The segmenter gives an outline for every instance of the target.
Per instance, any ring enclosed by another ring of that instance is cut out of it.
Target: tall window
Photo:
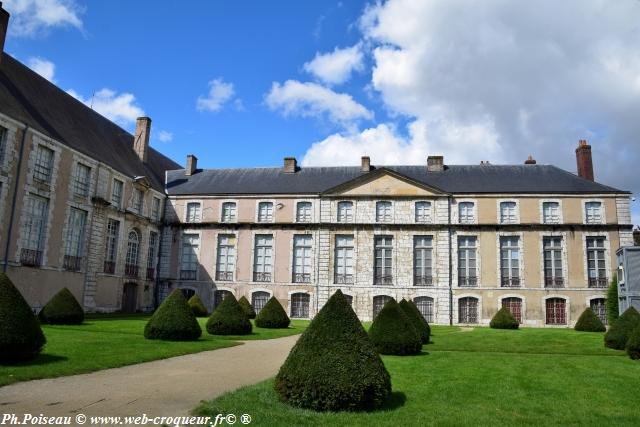
[[[199,239],[199,234],[189,234],[185,233],[182,237],[181,265],[180,268],[180,279],[185,280],[196,280],[198,263]]]
[[[115,179],[113,180],[112,191],[111,202],[116,208],[120,208],[122,206],[123,188],[123,182],[119,180]]]
[[[564,286],[563,270],[562,263],[562,237],[544,237],[543,241],[544,273],[545,287],[559,288]]]
[[[201,222],[201,204],[197,202],[192,202],[187,204],[186,209],[186,222],[191,223]]]
[[[147,265],[146,280],[153,280],[155,276],[156,254],[157,247],[158,241],[158,232],[150,231],[148,244],[147,259]]]
[[[218,235],[218,243],[216,267],[216,279],[220,281],[233,281],[234,277],[236,252],[236,239],[235,235]]]
[[[392,214],[392,203],[389,201],[378,201],[376,204],[376,222],[392,222],[393,217]]]
[[[296,212],[296,222],[312,222],[312,202],[298,202]]]
[[[392,267],[392,256],[393,240],[391,236],[376,236],[374,242],[374,284],[383,285],[391,285],[393,282]]]
[[[466,297],[458,299],[458,307],[459,317],[458,322],[461,323],[473,324],[478,323],[478,299],[473,297]]]
[[[510,202],[500,202],[500,223],[505,224],[513,224],[517,222],[517,207],[516,202],[508,201]]]
[[[5,128],[0,126],[0,165],[1,167],[4,163],[7,141],[8,130]]]
[[[120,222],[113,219],[109,219],[107,223],[106,243],[105,254],[104,268],[104,272],[110,274],[114,274],[115,270],[117,255],[119,230]]]
[[[598,317],[604,325],[607,325],[607,318],[605,300],[604,298],[597,298],[590,301],[590,307],[593,311]]]
[[[222,210],[221,208],[222,213],[221,218],[222,222],[235,222],[237,217],[236,214],[236,203],[234,202],[224,202],[222,205]]]
[[[214,293],[214,311],[226,297],[232,295],[232,292],[231,292],[227,290],[216,290]]]
[[[520,262],[519,237],[515,236],[504,236],[500,238],[501,268],[501,287],[520,287],[520,277],[519,272]]]
[[[131,277],[135,278],[138,277],[138,269],[139,247],[140,242],[138,233],[134,230],[131,230],[128,235],[127,246],[127,250],[125,262],[125,274],[127,277]]]
[[[551,325],[566,325],[566,301],[561,298],[550,298],[546,300],[546,324]]]
[[[560,223],[560,206],[559,202],[543,202],[543,222],[546,224],[556,224]]]
[[[428,322],[434,322],[434,302],[433,298],[425,296],[417,297],[413,300],[424,319]]]
[[[23,265],[37,266],[41,265],[44,246],[44,239],[47,220],[49,199],[29,194],[27,201],[26,212],[22,234],[22,247],[20,256],[20,260]]]
[[[157,221],[160,219],[160,205],[161,201],[158,197],[153,197],[152,202],[151,216],[152,220]]]
[[[257,291],[252,293],[252,305],[256,314],[258,314],[266,304],[270,297],[270,293],[262,291]]]
[[[52,175],[53,162],[54,156],[54,151],[42,145],[38,145],[35,152],[35,158],[33,176],[34,180],[46,183],[50,183]]]
[[[419,286],[427,286],[433,284],[432,277],[432,236],[414,236],[414,285]]]
[[[294,235],[294,246],[293,275],[292,281],[295,283],[311,283],[312,257],[312,237],[309,235]]]
[[[605,237],[590,237],[586,239],[587,253],[588,283],[589,287],[598,288],[603,288],[607,287],[608,283],[606,271],[605,252]]]
[[[392,299],[390,296],[384,295],[373,296],[373,319],[375,319],[386,303]]]
[[[336,235],[335,258],[335,275],[334,280],[336,284],[352,284],[354,281],[354,267],[353,263],[354,245],[353,235]]]
[[[461,287],[473,287],[477,286],[476,260],[477,242],[477,238],[474,236],[460,236],[458,239],[458,285]]]
[[[514,297],[502,298],[502,307],[508,309],[516,320],[520,323],[522,323],[522,302],[521,298]]]
[[[350,201],[342,201],[338,202],[337,209],[337,218],[338,222],[353,222],[353,203]]]
[[[74,208],[70,208],[70,211],[67,228],[67,236],[65,244],[65,254],[63,260],[63,268],[72,271],[77,271],[81,270],[83,246],[84,242],[85,227],[87,215],[86,211]]]
[[[474,202],[460,202],[458,206],[459,219],[459,223],[464,224],[470,224],[474,223]]]
[[[132,203],[132,210],[138,214],[142,214],[143,208],[143,200],[144,196],[143,191],[137,188],[133,188]]]
[[[431,202],[421,201],[423,202],[415,202],[415,221],[419,223],[427,223],[431,222]]]
[[[586,224],[600,224],[602,221],[602,206],[601,202],[585,202]]]
[[[309,294],[303,293],[295,293],[291,295],[291,318],[309,318],[309,308],[310,298]]]
[[[89,193],[90,179],[90,173],[91,169],[87,166],[77,162],[76,167],[76,173],[74,178],[74,182],[73,186],[75,195],[81,197],[87,197]]]
[[[273,222],[273,202],[260,202],[258,206],[258,222]]]
[[[254,267],[254,281],[259,282],[268,282],[272,281],[272,264],[273,242],[273,235],[256,235],[255,238]]]

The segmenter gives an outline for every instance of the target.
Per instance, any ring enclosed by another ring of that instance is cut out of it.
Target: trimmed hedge
[[[202,331],[197,320],[180,289],[175,289],[164,301],[158,308],[145,326],[144,335],[146,339],[156,339],[172,341],[187,341],[196,340],[201,336]]]
[[[209,314],[203,302],[200,297],[195,293],[187,302],[194,316],[199,317],[205,317]]]
[[[42,323],[67,325],[82,324],[84,320],[84,313],[83,309],[72,293],[65,287],[55,294],[52,298],[44,307],[39,314],[39,318]]]
[[[576,331],[597,332],[606,332],[606,327],[590,307],[587,307],[580,316],[574,328]]]
[[[390,299],[384,306],[373,322],[368,332],[369,336],[377,351],[382,354],[393,355],[411,355],[420,353],[422,346],[420,335],[409,318],[394,299]]]
[[[402,299],[399,306],[403,311],[407,317],[411,320],[416,330],[419,334],[423,344],[427,344],[429,341],[430,331],[430,327],[417,308],[413,303],[406,300]]]
[[[519,329],[519,323],[514,317],[508,308],[502,307],[493,317],[490,322],[490,327],[496,329]]]
[[[6,274],[0,272],[0,363],[13,363],[32,359],[38,355],[46,341],[38,320],[25,300]]]
[[[635,360],[640,358],[640,326],[637,326],[632,332],[625,347],[625,349],[630,358]]]
[[[391,383],[389,374],[358,318],[340,290],[337,290],[311,322],[291,351],[275,378],[274,387],[281,400],[293,406],[321,411],[341,411],[370,410],[380,407],[391,393]]]
[[[238,301],[238,302],[249,319],[253,319],[257,316],[254,309],[245,296],[242,296]]]
[[[252,333],[252,324],[233,294],[228,294],[223,300],[209,318],[206,324],[207,333],[214,335],[246,335]]]
[[[607,291],[607,296],[605,301],[607,316],[608,324],[612,326],[619,317],[618,285],[617,274],[618,273],[614,273],[613,277],[610,283],[610,285]]]
[[[604,336],[605,346],[611,348],[622,350],[624,350],[631,333],[636,327],[640,325],[640,314],[635,308],[630,307],[612,324]]]
[[[265,305],[256,316],[255,323],[257,327],[266,328],[287,328],[290,323],[290,319],[284,309],[275,297],[271,297]]]

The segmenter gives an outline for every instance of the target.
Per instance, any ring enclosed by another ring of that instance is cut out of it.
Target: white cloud
[[[164,130],[160,130],[157,135],[158,140],[162,142],[169,142],[173,140],[173,133]]]
[[[10,28],[10,34],[17,36],[35,36],[55,27],[72,27],[83,30],[83,23],[79,16],[82,12],[82,8],[76,4],[74,0],[4,0],[4,7],[11,13]]]
[[[352,129],[356,122],[362,119],[370,120],[374,117],[373,113],[357,102],[350,95],[335,92],[318,84],[309,82],[304,83],[294,80],[289,80],[282,84],[274,82],[270,91],[265,98],[266,103],[270,109],[279,111],[285,116],[294,116],[319,118],[326,117],[333,123],[347,128]]]
[[[48,60],[38,57],[31,57],[27,63],[29,67],[34,71],[39,74],[46,79],[52,82],[55,82],[54,76],[55,72],[55,64]]]
[[[196,107],[198,111],[218,112],[223,108],[224,104],[231,100],[235,96],[234,84],[224,82],[222,78],[217,78],[209,82],[209,93],[205,96],[198,97]]]
[[[68,90],[67,93],[79,100],[107,118],[117,123],[125,126],[136,121],[137,117],[144,116],[144,111],[136,104],[136,100],[133,94],[124,92],[119,94],[112,90],[107,88],[103,88],[94,94],[93,97],[85,98],[73,90]]]
[[[353,71],[361,71],[364,65],[363,62],[364,56],[360,44],[351,47],[340,49],[336,47],[333,52],[322,54],[318,52],[312,60],[304,64],[303,69],[315,76],[327,84],[339,84],[343,83],[349,79]]]

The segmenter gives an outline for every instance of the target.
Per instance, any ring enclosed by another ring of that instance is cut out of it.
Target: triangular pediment
[[[380,197],[384,196],[411,197],[416,196],[425,197],[442,195],[442,191],[411,179],[403,175],[393,171],[385,169],[378,169],[326,191],[324,195],[330,195],[356,197]]]

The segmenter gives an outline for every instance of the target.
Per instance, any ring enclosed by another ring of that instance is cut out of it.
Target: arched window
[[[607,318],[606,307],[604,298],[597,298],[590,301],[590,306],[594,313],[597,315],[604,325],[607,325]]]
[[[351,295],[343,294],[345,298],[349,305],[353,306],[353,297]]]
[[[522,299],[517,297],[508,297],[502,299],[502,307],[508,309],[516,320],[520,323],[522,323]]]
[[[459,318],[458,322],[471,324],[478,323],[478,299],[473,297],[466,297],[458,299],[458,303]]]
[[[434,302],[433,298],[425,296],[417,297],[413,300],[417,307],[420,312],[426,321],[430,323],[433,322],[434,316]]]
[[[196,292],[195,291],[195,290],[187,288],[181,288],[181,291],[183,295],[187,300],[194,296]]]
[[[353,202],[349,201],[342,201],[338,202],[337,209],[337,222],[349,222],[353,221]]]
[[[561,298],[550,298],[546,300],[546,324],[551,325],[566,325],[566,303],[565,299]]]
[[[138,267],[139,245],[139,236],[136,230],[131,230],[128,235],[127,250],[125,264],[125,275],[128,277],[138,277]]]
[[[295,293],[291,295],[291,318],[309,318],[309,308],[310,298],[309,294],[303,293]]]
[[[252,293],[252,305],[256,314],[258,314],[269,300],[270,296],[268,292],[261,291],[257,291]]]
[[[391,300],[391,297],[386,295],[379,295],[373,297],[373,320],[377,316],[387,302]]]
[[[232,292],[231,292],[227,290],[216,290],[214,293],[214,311],[227,296],[232,295]]]

